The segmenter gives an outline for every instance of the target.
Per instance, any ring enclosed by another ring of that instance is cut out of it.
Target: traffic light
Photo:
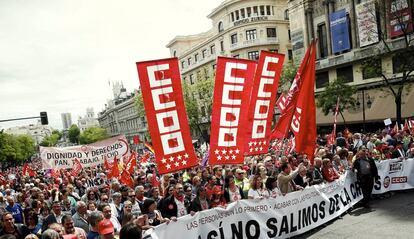
[[[43,125],[48,125],[48,119],[47,112],[40,112],[40,117],[42,126]]]

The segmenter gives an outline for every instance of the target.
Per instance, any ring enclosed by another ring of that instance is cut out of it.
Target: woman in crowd
[[[190,206],[189,211],[196,212],[206,210],[210,208],[210,203],[208,197],[207,199],[207,194],[204,186],[198,186],[196,192],[196,196],[193,201],[192,201]]]
[[[226,176],[225,181],[225,186],[224,197],[227,203],[229,203],[240,200],[240,199],[244,199],[244,195],[242,190],[235,184],[235,180],[234,176]]]
[[[227,204],[225,199],[224,198],[224,193],[220,186],[217,185],[213,188],[211,197],[210,206],[212,208],[217,207],[221,207],[225,208]]]
[[[335,169],[334,169],[332,164],[330,160],[331,159],[325,158],[322,162],[322,172],[324,179],[328,182],[332,182],[337,179],[339,178],[339,176]]]
[[[269,177],[268,177],[265,184],[266,188],[269,192],[269,194],[271,198],[275,198],[281,196],[282,196],[282,194],[277,186],[277,178],[271,176]]]
[[[31,233],[37,235],[41,235],[41,232],[42,224],[39,223],[39,219],[37,214],[36,213],[33,209],[29,209],[29,210],[25,215],[25,221],[27,226]]]
[[[155,201],[155,200],[148,198],[150,199],[145,199],[143,204],[142,207],[142,214],[148,216],[148,224],[151,226],[156,226],[160,224],[165,222],[169,222],[169,219],[167,218],[163,218],[161,214],[157,209],[156,211],[157,205]]]
[[[260,199],[267,198],[269,197],[269,193],[263,186],[262,179],[260,175],[255,175],[252,180],[251,185],[251,187],[248,192],[248,199]]]

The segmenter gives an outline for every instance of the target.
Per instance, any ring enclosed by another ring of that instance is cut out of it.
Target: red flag
[[[116,157],[115,156],[114,161],[112,167],[112,169],[110,173],[108,175],[108,179],[114,178],[112,177],[118,178],[120,174],[119,171],[118,161]]]
[[[106,157],[104,159],[104,166],[106,170],[110,170],[112,168],[108,161]]]
[[[160,185],[160,181],[158,180],[156,172],[154,168],[153,167],[152,175],[153,173],[152,181],[152,183],[151,181],[153,187],[159,187]]]
[[[197,166],[198,162],[194,149],[182,93],[180,72],[177,58],[166,59],[151,61],[137,63],[138,72],[147,119],[154,149],[157,166],[160,173],[163,174]]]
[[[406,119],[405,118],[405,123],[403,129],[403,131],[405,131],[409,130],[408,120]]]
[[[121,175],[119,179],[121,183],[126,185],[130,187],[131,188],[135,187],[134,186],[134,182],[131,176],[127,170],[123,170]]]
[[[136,154],[137,154],[134,150],[130,157],[126,165],[125,170],[127,170],[128,173],[131,174],[133,173],[134,169],[137,165],[136,158]]]
[[[141,164],[148,163],[148,161],[150,157],[149,153],[145,152],[147,153],[143,153],[145,154],[141,156],[141,161],[140,162]]]
[[[398,133],[399,129],[398,124],[398,122],[396,122],[392,130],[391,129],[391,134],[395,134]]]
[[[269,144],[269,136],[271,132],[271,128],[277,90],[284,60],[284,55],[270,52],[262,51],[260,55],[259,62],[254,79],[249,108],[248,115],[247,133],[245,141],[246,155],[254,155],[266,153],[268,152]]]
[[[287,105],[287,99],[286,95],[282,92],[279,98],[276,103],[278,108],[279,108],[279,111],[282,112],[284,111]]]
[[[23,176],[27,176],[32,177],[36,176],[38,174],[27,164],[29,163],[25,163],[23,169]]]
[[[59,169],[52,169],[51,172],[51,177],[56,178],[57,178],[61,177],[61,173]]]
[[[83,167],[82,166],[80,162],[76,157],[73,163],[73,167],[70,175],[75,176],[73,177],[77,177],[80,173]]]
[[[327,144],[330,145],[334,145],[336,142],[336,132],[337,118],[339,110],[339,105],[340,99],[338,96],[334,117],[334,122],[333,129],[332,133],[328,135],[327,140]]]
[[[289,90],[287,97],[286,95],[287,100],[285,108],[281,113],[280,117],[273,130],[271,135],[271,139],[279,138],[280,139],[287,137],[296,108],[297,101],[302,84],[303,80],[303,76],[302,75],[308,66],[310,54],[311,47],[309,47],[298,70],[296,75]]]
[[[141,143],[140,139],[138,135],[135,135],[133,138],[133,143],[136,144],[140,144]]]
[[[248,121],[248,116],[249,105],[256,65],[255,61],[241,59],[218,57],[213,102],[211,129],[209,163],[210,165],[219,164],[243,164],[244,158],[245,143]]]
[[[314,90],[316,71],[316,41],[313,41],[311,47],[311,52],[309,60],[306,68],[303,73],[303,83],[300,88],[299,95],[297,102],[295,113],[292,120],[291,127],[293,132],[295,136],[295,145],[296,152],[301,153],[305,153],[312,164],[313,164],[314,152],[314,147],[316,140],[316,110],[315,101]]]

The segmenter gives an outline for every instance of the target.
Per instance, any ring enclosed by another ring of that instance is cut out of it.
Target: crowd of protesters
[[[216,207],[224,207],[228,204],[238,200],[282,197],[286,194],[314,185],[336,180],[349,169],[355,170],[363,191],[364,199],[361,204],[367,208],[374,180],[378,175],[374,161],[395,158],[412,158],[414,154],[413,139],[409,131],[391,132],[384,130],[376,133],[364,134],[338,133],[334,144],[326,143],[326,136],[318,138],[313,165],[305,155],[297,154],[290,149],[286,155],[280,153],[286,151],[285,145],[274,141],[267,155],[246,157],[244,165],[201,166],[172,174],[154,175],[156,167],[153,163],[139,164],[133,175],[134,187],[123,186],[117,179],[107,179],[107,170],[102,166],[83,169],[80,175],[76,177],[62,171],[59,177],[50,177],[40,169],[39,160],[31,163],[32,168],[37,169],[37,175],[32,177],[22,176],[22,167],[4,169],[0,190],[0,203],[1,217],[0,238],[73,238],[86,239],[109,238],[141,238],[142,231],[163,223],[173,223],[179,217]],[[199,152],[200,159],[204,157],[203,153]]]

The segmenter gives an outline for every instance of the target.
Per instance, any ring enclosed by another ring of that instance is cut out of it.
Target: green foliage
[[[287,64],[289,65],[284,65],[283,68],[280,79],[279,84],[279,89],[280,89],[285,92],[288,90],[296,74],[298,67],[299,66],[292,63]]]
[[[0,133],[0,161],[23,161],[31,158],[35,152],[35,148],[33,139],[28,135],[13,135],[4,133]]]
[[[331,112],[335,113],[335,109],[338,97],[340,98],[339,109],[341,113],[343,110],[348,109],[355,108],[356,104],[356,99],[352,97],[356,92],[356,88],[345,83],[344,83],[343,79],[336,79],[328,84],[325,89],[325,91],[321,92],[317,97],[317,106],[322,109],[323,113],[327,115]]]
[[[103,140],[109,137],[106,131],[106,129],[98,127],[91,127],[82,132],[79,137],[80,144],[88,144],[93,143],[98,141]]]
[[[78,143],[79,141],[80,130],[77,125],[73,124],[69,129],[68,134],[69,139],[71,143]]]
[[[146,117],[145,112],[145,110],[143,100],[142,93],[140,90],[135,96],[135,106],[139,117]]]
[[[56,131],[53,131],[51,135],[44,138],[40,144],[42,146],[44,146],[51,147],[56,145],[58,141],[62,136],[62,135],[59,131],[55,130]]]

